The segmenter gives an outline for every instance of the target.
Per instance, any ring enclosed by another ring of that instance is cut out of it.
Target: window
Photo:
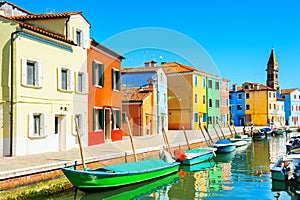
[[[220,89],[220,84],[217,80],[215,83],[215,89],[218,90]]]
[[[246,99],[249,99],[250,98],[250,94],[248,93],[246,93]]]
[[[38,87],[42,87],[42,66],[41,62],[36,61],[27,59],[28,58],[22,58],[22,85],[27,86]]]
[[[121,114],[120,110],[113,110],[112,113],[112,128],[115,129],[120,129],[121,127]]]
[[[229,99],[226,99],[226,106],[229,106]]]
[[[58,88],[59,90],[68,91],[73,91],[74,85],[74,79],[73,70],[67,69],[68,68],[58,67]]]
[[[218,100],[214,101],[216,102],[216,108],[219,108],[220,106],[220,100]]]
[[[194,122],[197,123],[198,121],[198,113],[196,111],[194,114]]]
[[[206,88],[206,78],[203,77],[202,79],[203,83],[202,81],[202,87],[205,88]]]
[[[238,99],[242,99],[242,94],[238,94]]]
[[[83,124],[84,120],[83,118],[83,114],[74,114],[74,119],[72,120],[73,126],[73,134],[76,135],[77,135],[77,127],[78,129],[78,133],[81,134],[82,134],[84,129],[83,128]]]
[[[250,105],[248,103],[246,106],[246,110],[250,110]]]
[[[122,112],[122,122],[126,122],[126,116],[127,116],[126,112]]]
[[[270,103],[269,105],[269,109],[272,109],[272,105]]]
[[[29,129],[28,134],[29,138],[37,138],[44,137],[46,136],[45,129],[45,114],[41,113],[30,113],[29,116]]]
[[[120,83],[121,85],[120,80],[120,71],[117,70],[113,68],[112,71],[112,89],[114,90],[118,90],[119,92],[120,88]]]
[[[220,98],[220,106],[224,105],[223,104],[223,98]]]
[[[198,86],[198,77],[196,76],[194,76],[194,86]]]
[[[208,80],[208,88],[212,88],[212,80]]]
[[[212,99],[209,99],[209,107],[212,107]]]
[[[194,103],[198,103],[197,98],[198,100],[197,94],[194,94]]]
[[[74,27],[74,42],[77,46],[85,48],[85,32],[82,30],[76,27]]]
[[[88,91],[87,74],[88,73],[78,72],[76,74],[76,92],[79,93],[87,93]]]
[[[206,104],[206,97],[207,96],[203,95],[203,102],[201,103]]]
[[[93,85],[96,86],[103,87],[104,85],[104,65],[100,63],[98,63],[95,61],[94,60],[92,64],[93,68],[92,72],[93,80]]]
[[[237,105],[237,110],[242,110],[242,105],[240,104]]]
[[[296,99],[296,95],[294,95],[294,99]]]
[[[249,85],[244,85],[244,89],[249,89]]]
[[[104,109],[98,108],[94,108],[93,117],[93,125],[94,131],[99,131],[103,129],[104,127]]]

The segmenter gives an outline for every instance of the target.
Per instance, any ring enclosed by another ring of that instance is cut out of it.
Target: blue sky
[[[220,75],[240,85],[246,81],[257,82],[265,84],[266,80],[266,66],[272,47],[274,47],[279,65],[279,83],[282,88],[300,88],[299,70],[300,64],[300,0],[294,0],[193,0],[187,1],[169,0],[161,1],[157,0],[145,1],[96,1],[60,0],[44,1],[32,0],[28,1],[20,0],[9,1],[33,13],[44,13],[50,10],[57,12],[81,11],[91,25],[91,37],[117,52],[122,52],[122,45],[128,44],[128,42],[110,46],[108,40],[127,31],[150,27],[156,27],[186,36],[187,40],[192,40],[206,52],[219,71]],[[164,50],[158,53],[155,48],[140,48],[142,49],[125,53],[124,68],[133,65],[143,65],[143,61],[153,59],[160,60],[160,55],[166,62],[173,61],[186,62],[186,55],[173,55],[172,48],[169,52]],[[190,46],[181,45],[183,50],[191,50]],[[194,66],[203,70],[201,61]],[[129,42],[139,44],[134,39]],[[151,42],[151,38],[142,38]],[[173,43],[178,42],[173,40],[168,42]]]

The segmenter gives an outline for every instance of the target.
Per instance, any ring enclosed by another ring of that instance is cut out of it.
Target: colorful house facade
[[[221,80],[220,97],[220,126],[225,127],[228,125],[230,118],[229,100],[229,86],[230,80],[223,78]]]
[[[245,108],[246,122],[249,126],[252,123],[257,126],[262,125],[268,125],[268,122],[274,122],[277,116],[277,103],[276,90],[262,84],[249,82],[245,82],[242,86],[245,93]]]
[[[155,102],[156,104],[156,94],[155,87],[154,83],[151,83],[147,86],[136,88],[127,88],[122,90],[123,116],[122,130],[124,135],[129,135],[131,130],[132,135],[137,136],[153,135],[157,131],[157,127],[155,123],[156,113],[154,108],[156,107]],[[129,122],[129,127],[127,126]]]
[[[207,79],[204,72],[183,64],[175,62],[168,63],[164,63],[162,66],[168,77],[168,96],[169,118],[169,129],[173,129],[177,130],[183,128],[193,130],[199,130],[199,124],[203,126],[207,126],[207,118],[208,120],[207,111]]]
[[[293,126],[299,126],[300,124],[300,93],[299,89],[295,88],[291,88],[293,89],[282,89],[281,91],[281,95],[284,100],[284,104],[285,114],[286,125]]]
[[[1,155],[7,156],[22,155],[56,151],[64,151],[78,146],[76,124],[79,128],[78,132],[82,135],[83,143],[87,145],[87,104],[88,100],[87,79],[87,50],[89,46],[89,34],[90,24],[83,16],[81,12],[74,12],[51,14],[33,14],[24,12],[18,16],[0,16],[1,35],[0,40],[0,48],[2,57],[0,58],[2,83],[0,96],[1,100],[1,122],[3,126],[0,131]],[[10,9],[17,9],[11,5]]]
[[[221,84],[220,77],[214,76],[208,76],[207,79],[207,104],[208,124],[208,128],[210,128],[217,127],[220,120],[220,114],[221,116],[220,107],[220,92]]]
[[[89,87],[88,102],[88,146],[104,143],[106,141],[114,141],[122,139],[121,120],[122,107],[121,92],[121,75],[120,77],[121,62],[124,57],[103,46],[94,40],[92,40],[91,43],[87,58]]]
[[[232,85],[232,89],[230,92],[230,110],[232,118],[230,119],[233,121],[233,125],[238,126],[242,126],[246,125],[245,105],[245,93],[242,87],[239,87],[235,84]]]
[[[162,126],[166,130],[168,130],[168,115],[167,92],[167,77],[164,71],[161,67],[156,66],[156,62],[152,61],[153,62],[146,62],[145,67],[129,68],[124,68],[122,71],[122,82],[123,88],[142,88],[150,84],[154,84],[155,97],[155,101],[153,104],[153,113],[155,113],[150,122],[155,126],[156,126],[156,130],[152,130],[156,133],[162,133]]]

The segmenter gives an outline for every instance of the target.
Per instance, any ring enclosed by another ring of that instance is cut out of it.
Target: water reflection
[[[237,151],[227,154],[218,154],[216,158],[210,162],[206,162],[192,166],[182,166],[179,173],[160,179],[105,192],[86,194],[79,191],[75,197],[74,192],[59,198],[55,196],[55,199],[147,199],[211,199],[228,199],[232,198],[237,199],[274,199],[278,198],[285,199],[297,199],[299,196],[300,184],[286,184],[282,182],[275,182],[271,180],[270,172],[270,168],[277,160],[281,155],[285,154],[285,149],[286,135],[283,136],[269,137],[263,140],[253,141],[246,146],[237,148]]]

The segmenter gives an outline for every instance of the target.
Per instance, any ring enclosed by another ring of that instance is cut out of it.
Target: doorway
[[[111,139],[111,118],[110,120],[111,115],[110,110],[109,108],[105,108],[105,114],[104,125],[105,129],[104,127],[105,140],[107,140]]]
[[[58,141],[58,150],[61,151],[65,151],[66,149],[66,117],[65,115],[55,115],[55,135],[57,135]]]

